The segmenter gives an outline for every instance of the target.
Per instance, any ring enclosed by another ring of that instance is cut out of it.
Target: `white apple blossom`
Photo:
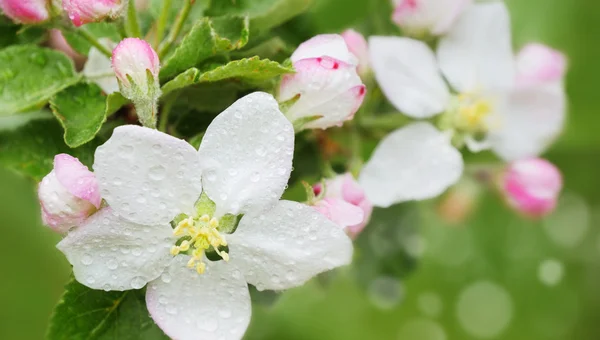
[[[474,0],[393,0],[394,10],[392,19],[397,25],[403,29],[404,33],[415,36],[430,34],[433,35],[441,35],[445,33],[449,30],[460,15]]]
[[[318,273],[349,263],[352,255],[352,244],[344,232],[314,209],[299,203],[279,200],[291,173],[295,131],[280,111],[273,97],[264,93],[253,93],[239,100],[217,117],[208,128],[198,151],[184,141],[152,129],[136,126],[123,126],[115,129],[112,137],[96,151],[94,168],[103,197],[110,206],[93,215],[87,222],[67,235],[58,246],[72,264],[76,280],[91,288],[110,290],[140,289],[147,284],[146,303],[151,316],[167,335],[176,339],[240,339],[250,320],[251,308],[247,282],[261,289],[280,290],[300,285]],[[241,217],[238,225],[232,222]]]
[[[360,182],[372,202],[377,206],[388,206],[402,201],[432,198],[440,194],[461,177],[463,166],[462,157],[452,144],[460,146],[464,143],[473,153],[490,148],[503,159],[511,160],[534,156],[542,152],[562,129],[565,111],[565,91],[548,90],[548,86],[516,86],[515,56],[512,52],[509,14],[503,2],[491,2],[471,5],[441,40],[435,54],[425,43],[408,38],[390,37],[371,37],[369,47],[374,73],[385,95],[398,110],[413,118],[427,118],[442,114],[438,126],[442,131],[427,122],[413,123],[392,133],[384,138],[361,173]]]

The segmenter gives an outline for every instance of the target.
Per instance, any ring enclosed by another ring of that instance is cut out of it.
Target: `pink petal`
[[[121,15],[124,7],[124,1],[118,0],[63,0],[63,8],[75,26],[80,26],[88,23],[101,21],[107,18],[116,18]]]
[[[290,57],[293,63],[295,63],[303,59],[309,59],[323,57],[327,57],[336,59],[348,64],[356,66],[358,65],[357,57],[352,53],[350,51],[342,36],[335,34],[321,34],[323,35],[318,35],[299,45],[295,52]]]
[[[60,154],[55,156],[54,161],[54,168],[58,181],[74,196],[87,201],[94,205],[98,209],[101,203],[101,197],[96,177],[91,171],[77,159],[67,154]]]
[[[128,74],[138,86],[147,86],[147,79],[146,70],[150,70],[154,77],[158,77],[160,66],[158,55],[151,46],[146,41],[136,38],[126,38],[120,42],[114,50],[111,60],[113,68],[118,79],[123,83],[130,86],[127,76]]]
[[[330,220],[342,228],[346,228],[363,222],[364,216],[363,210],[360,208],[344,201],[340,199],[331,198],[327,198],[316,203],[314,207]]]
[[[351,53],[355,55],[358,59],[358,71],[362,74],[368,70],[370,65],[369,58],[368,44],[363,35],[356,31],[349,29],[342,33],[342,37],[343,37]]]
[[[567,64],[566,56],[560,52],[542,44],[536,43],[526,45],[517,56],[517,83],[520,85],[531,85],[542,84],[561,81],[565,75]]]

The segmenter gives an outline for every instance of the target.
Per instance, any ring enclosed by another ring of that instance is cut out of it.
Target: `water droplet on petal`
[[[131,280],[130,284],[133,289],[141,289],[146,283],[146,282],[142,277],[138,276],[136,277],[135,277]]]

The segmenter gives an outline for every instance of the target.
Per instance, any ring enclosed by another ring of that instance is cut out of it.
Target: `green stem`
[[[168,52],[177,39],[190,12],[192,6],[195,0],[185,0],[184,4],[179,13],[175,23],[168,36],[166,40],[160,45],[158,55],[161,60]]]
[[[354,177],[358,177],[363,165],[362,152],[362,142],[360,132],[356,124],[352,124],[348,127],[350,128],[351,146],[351,157],[348,163],[348,170],[352,173]]]
[[[159,130],[163,132],[167,133],[169,118],[170,114],[178,96],[174,95],[175,96],[169,96],[162,107],[160,113]]]
[[[172,0],[164,0],[163,5],[160,16],[158,20],[155,41],[155,45],[154,43],[155,48],[158,48],[161,41],[163,40],[169,14],[172,4]]]
[[[125,29],[128,36],[132,37],[141,38],[141,29],[139,24],[135,5],[135,1],[131,0],[128,3],[127,17],[125,25]]]
[[[100,43],[86,28],[82,27],[81,28],[74,30],[72,30],[86,40],[96,48],[102,53],[109,58],[113,57],[112,56],[112,51],[108,48]]]
[[[361,128],[372,129],[380,129],[393,130],[401,127],[406,125],[412,121],[412,119],[406,116],[399,113],[389,113],[391,114],[378,115],[376,116],[362,117],[358,122]]]

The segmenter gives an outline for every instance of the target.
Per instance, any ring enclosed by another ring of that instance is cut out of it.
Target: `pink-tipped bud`
[[[528,216],[535,217],[542,217],[553,211],[556,205],[562,186],[562,177],[560,172],[553,164],[546,160],[537,158],[532,158],[513,162],[509,165],[504,174],[503,181],[504,193],[510,205],[520,212]]]
[[[81,25],[93,22],[99,22],[108,19],[115,19],[120,17],[123,13],[127,3],[127,0],[63,0],[63,8],[74,25],[79,27]]]
[[[447,32],[462,13],[473,0],[394,0],[394,10],[392,20],[409,35],[420,36],[429,34],[434,35],[441,35]]]
[[[101,204],[101,198],[96,177],[86,166],[80,163],[78,159],[66,154],[59,154],[54,157],[54,169],[40,181],[38,189],[38,197],[41,205],[43,222],[55,231],[62,233],[66,232],[71,228],[79,225],[99,208]]]
[[[156,122],[156,103],[160,95],[159,73],[160,69],[159,57],[150,44],[143,40],[136,38],[126,38],[120,42],[113,51],[111,60],[112,66],[118,80],[120,89],[123,96],[131,100],[135,104],[137,113],[142,123],[146,126],[153,127]]]
[[[358,59],[358,70],[359,74],[363,75],[368,72],[370,68],[369,53],[368,48],[368,44],[366,40],[362,34],[352,29],[349,29],[341,34],[347,45],[350,52],[355,55]]]
[[[284,76],[280,85],[278,100],[286,109],[285,114],[294,124],[297,129],[324,129],[335,126],[341,126],[344,121],[352,119],[354,115],[361,105],[366,93],[366,88],[357,72],[357,58],[349,51],[346,43],[340,35],[319,35],[300,45],[291,57],[296,73]]]
[[[321,199],[315,203],[315,208],[332,221],[345,229],[350,236],[355,237],[361,232],[368,223],[370,219],[373,207],[366,197],[362,188],[350,173],[346,173],[327,180],[325,182],[325,192]],[[314,192],[317,196],[321,194],[323,190],[323,186],[319,183],[313,187]]]
[[[43,22],[50,18],[49,10],[50,2],[49,0],[0,0],[0,7],[5,15],[17,23],[28,24],[35,24]]]
[[[534,43],[526,45],[517,56],[517,83],[520,85],[537,85],[549,83],[561,82],[565,74],[567,66],[567,61],[565,55],[560,52],[542,44]]]

